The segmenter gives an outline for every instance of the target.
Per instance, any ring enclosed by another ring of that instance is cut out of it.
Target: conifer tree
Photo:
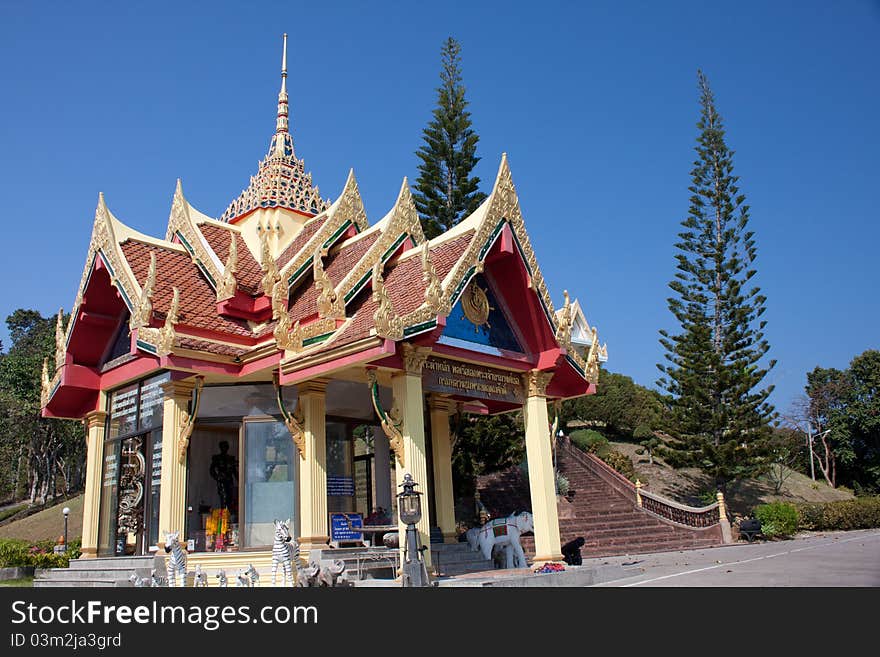
[[[754,233],[748,229],[749,208],[738,187],[738,177],[733,174],[733,152],[725,144],[725,130],[706,76],[698,70],[701,111],[696,159],[693,170],[688,218],[683,219],[676,248],[677,273],[669,286],[673,293],[667,304],[682,329],[675,335],[660,331],[667,364],[658,366],[663,375],[657,383],[666,393],[670,437],[661,453],[675,466],[696,466],[714,478],[715,484],[721,491],[734,479],[752,476],[765,467],[774,410],[767,400],[774,386],[761,387],[763,379],[776,362],[761,363],[770,346],[764,336],[766,298],[754,284],[756,251]]]
[[[441,49],[442,67],[440,76],[442,83],[438,90],[438,105],[433,111],[433,119],[423,131],[424,143],[416,153],[421,162],[413,196],[426,235],[429,239],[447,230],[476,209],[486,196],[478,190],[479,178],[470,174],[479,159],[476,155],[476,146],[479,138],[472,128],[461,74],[460,57],[460,46],[456,40],[449,36]]]

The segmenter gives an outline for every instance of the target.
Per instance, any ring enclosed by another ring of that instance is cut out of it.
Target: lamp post
[[[66,552],[68,548],[68,519],[70,511],[69,507],[64,507],[62,513],[63,511],[64,523],[64,548]]]
[[[402,570],[402,587],[420,587],[428,585],[427,571],[422,556],[422,551],[427,548],[419,545],[419,537],[416,525],[422,517],[420,493],[414,490],[417,484],[409,473],[406,473],[402,485],[403,491],[398,494],[398,509],[401,522],[407,525],[404,555],[404,562]]]

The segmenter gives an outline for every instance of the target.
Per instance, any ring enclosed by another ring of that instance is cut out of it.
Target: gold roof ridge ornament
[[[367,368],[366,372],[370,391],[370,397],[376,414],[380,420],[380,424],[389,441],[389,445],[396,457],[401,467],[405,467],[405,454],[403,436],[401,428],[403,423],[396,406],[392,402],[392,408],[386,412],[380,402],[377,376],[374,368]]]
[[[423,282],[426,286],[425,293],[425,303],[431,310],[433,315],[448,314],[449,310],[444,307],[444,298],[443,287],[430,256],[429,242],[426,240],[422,245],[421,260],[423,275]]]
[[[345,314],[340,311],[337,294],[334,285],[323,267],[322,259],[323,253],[323,247],[319,244],[313,256],[313,273],[314,285],[318,292],[318,296],[316,302],[318,313],[321,318],[338,317]]]
[[[60,308],[56,319],[55,336],[55,357],[56,369],[57,369],[64,365],[66,352],[65,333],[63,322],[63,308]]]
[[[558,321],[558,327],[556,331],[556,338],[560,345],[570,350],[573,319],[570,298],[567,290],[563,290],[564,304],[559,314]]]
[[[259,235],[261,247],[261,254],[260,263],[263,274],[261,282],[263,292],[267,297],[271,297],[275,283],[280,279],[280,274],[278,270],[276,260],[272,257],[268,239],[268,230],[260,230]]]
[[[165,318],[165,322],[162,328],[141,327],[139,330],[138,338],[143,340],[153,345],[156,349],[156,354],[161,357],[169,355],[173,350],[176,338],[176,331],[175,327],[179,320],[179,307],[180,293],[179,288],[174,287],[172,300],[168,311]]]
[[[403,336],[403,328],[401,319],[395,313],[382,276],[382,263],[378,261],[373,265],[372,276],[372,300],[379,305],[373,315],[373,320],[376,332],[379,337],[398,340]]]
[[[227,259],[224,267],[222,279],[217,289],[217,302],[226,300],[235,296],[237,285],[236,277],[238,260],[237,235],[233,230],[230,236],[230,245]]]
[[[129,323],[129,329],[132,330],[143,327],[149,327],[152,316],[152,300],[154,293],[157,275],[157,262],[155,252],[150,251],[150,263],[147,274],[137,308],[131,315]]]
[[[41,383],[41,406],[45,407],[49,400],[49,394],[51,385],[51,381],[48,372],[48,357],[45,357],[42,364]]]

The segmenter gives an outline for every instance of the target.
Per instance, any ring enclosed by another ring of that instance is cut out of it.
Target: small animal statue
[[[307,567],[297,568],[297,587],[309,587],[317,585],[317,579],[320,572],[320,566],[314,562],[310,562]]]
[[[150,587],[158,587],[162,586],[161,578],[156,576],[156,569],[151,569],[150,580]]]
[[[278,520],[273,521],[275,526],[274,539],[272,551],[272,585],[276,586],[276,575],[279,564],[281,565],[283,576],[283,582],[284,586],[292,586],[293,582],[291,571],[291,548],[295,546],[295,550],[298,554],[299,548],[298,543],[292,539],[290,532],[290,518],[285,523]]]
[[[341,560],[336,560],[321,567],[317,579],[317,585],[319,586],[334,587],[339,577],[345,569],[345,563]]]
[[[193,586],[196,587],[208,587],[207,573],[201,570],[201,564],[197,564],[194,575]]]
[[[165,552],[169,554],[166,560],[166,565],[168,577],[168,585],[172,587],[177,587],[177,575],[180,574],[180,587],[186,586],[186,563],[187,557],[181,546],[179,539],[179,532],[165,532]]]
[[[251,581],[249,578],[245,569],[239,569],[236,576],[236,587],[247,587],[251,586]]]
[[[218,580],[218,586],[225,588],[228,586],[228,581],[227,576],[224,570],[219,570],[215,575]]]
[[[135,573],[131,573],[133,574],[129,577],[129,581],[130,581],[134,587],[145,587],[146,583],[146,578],[141,578]]]
[[[259,581],[259,574],[256,570],[252,564],[248,564],[248,568],[245,572],[246,576],[249,577],[251,587],[256,586]]]
[[[471,549],[482,552],[484,559],[488,560],[492,559],[492,551],[496,545],[500,547],[508,546],[512,548],[507,552],[507,568],[527,568],[528,566],[520,541],[520,535],[534,530],[533,516],[530,512],[514,513],[506,517],[493,519],[481,527],[468,530],[466,537]]]

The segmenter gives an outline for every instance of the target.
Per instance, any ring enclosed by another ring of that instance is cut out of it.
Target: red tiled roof
[[[178,336],[177,341],[177,345],[184,348],[199,351],[208,352],[213,354],[231,356],[231,357],[240,356],[250,350],[245,347],[237,347],[194,338],[187,336]]]
[[[288,246],[278,257],[276,261],[278,268],[282,269],[288,262],[294,258],[324,223],[327,219],[313,220],[304,225],[301,231]]]
[[[157,273],[155,289],[153,296],[153,310],[159,320],[163,318],[169,309],[173,295],[173,288],[178,287],[180,291],[179,322],[184,325],[251,338],[253,334],[245,320],[219,316],[216,309],[216,293],[192,261],[188,254],[154,245],[132,240],[127,240],[119,246],[139,283],[143,285],[147,277],[151,253],[156,253]]]
[[[254,296],[262,294],[261,282],[263,274],[261,266],[254,258],[245,244],[243,239],[239,238],[237,247],[238,257],[236,280],[239,288],[243,291]],[[209,244],[224,266],[228,257],[231,240],[231,230],[212,224],[203,223],[197,226]]]

